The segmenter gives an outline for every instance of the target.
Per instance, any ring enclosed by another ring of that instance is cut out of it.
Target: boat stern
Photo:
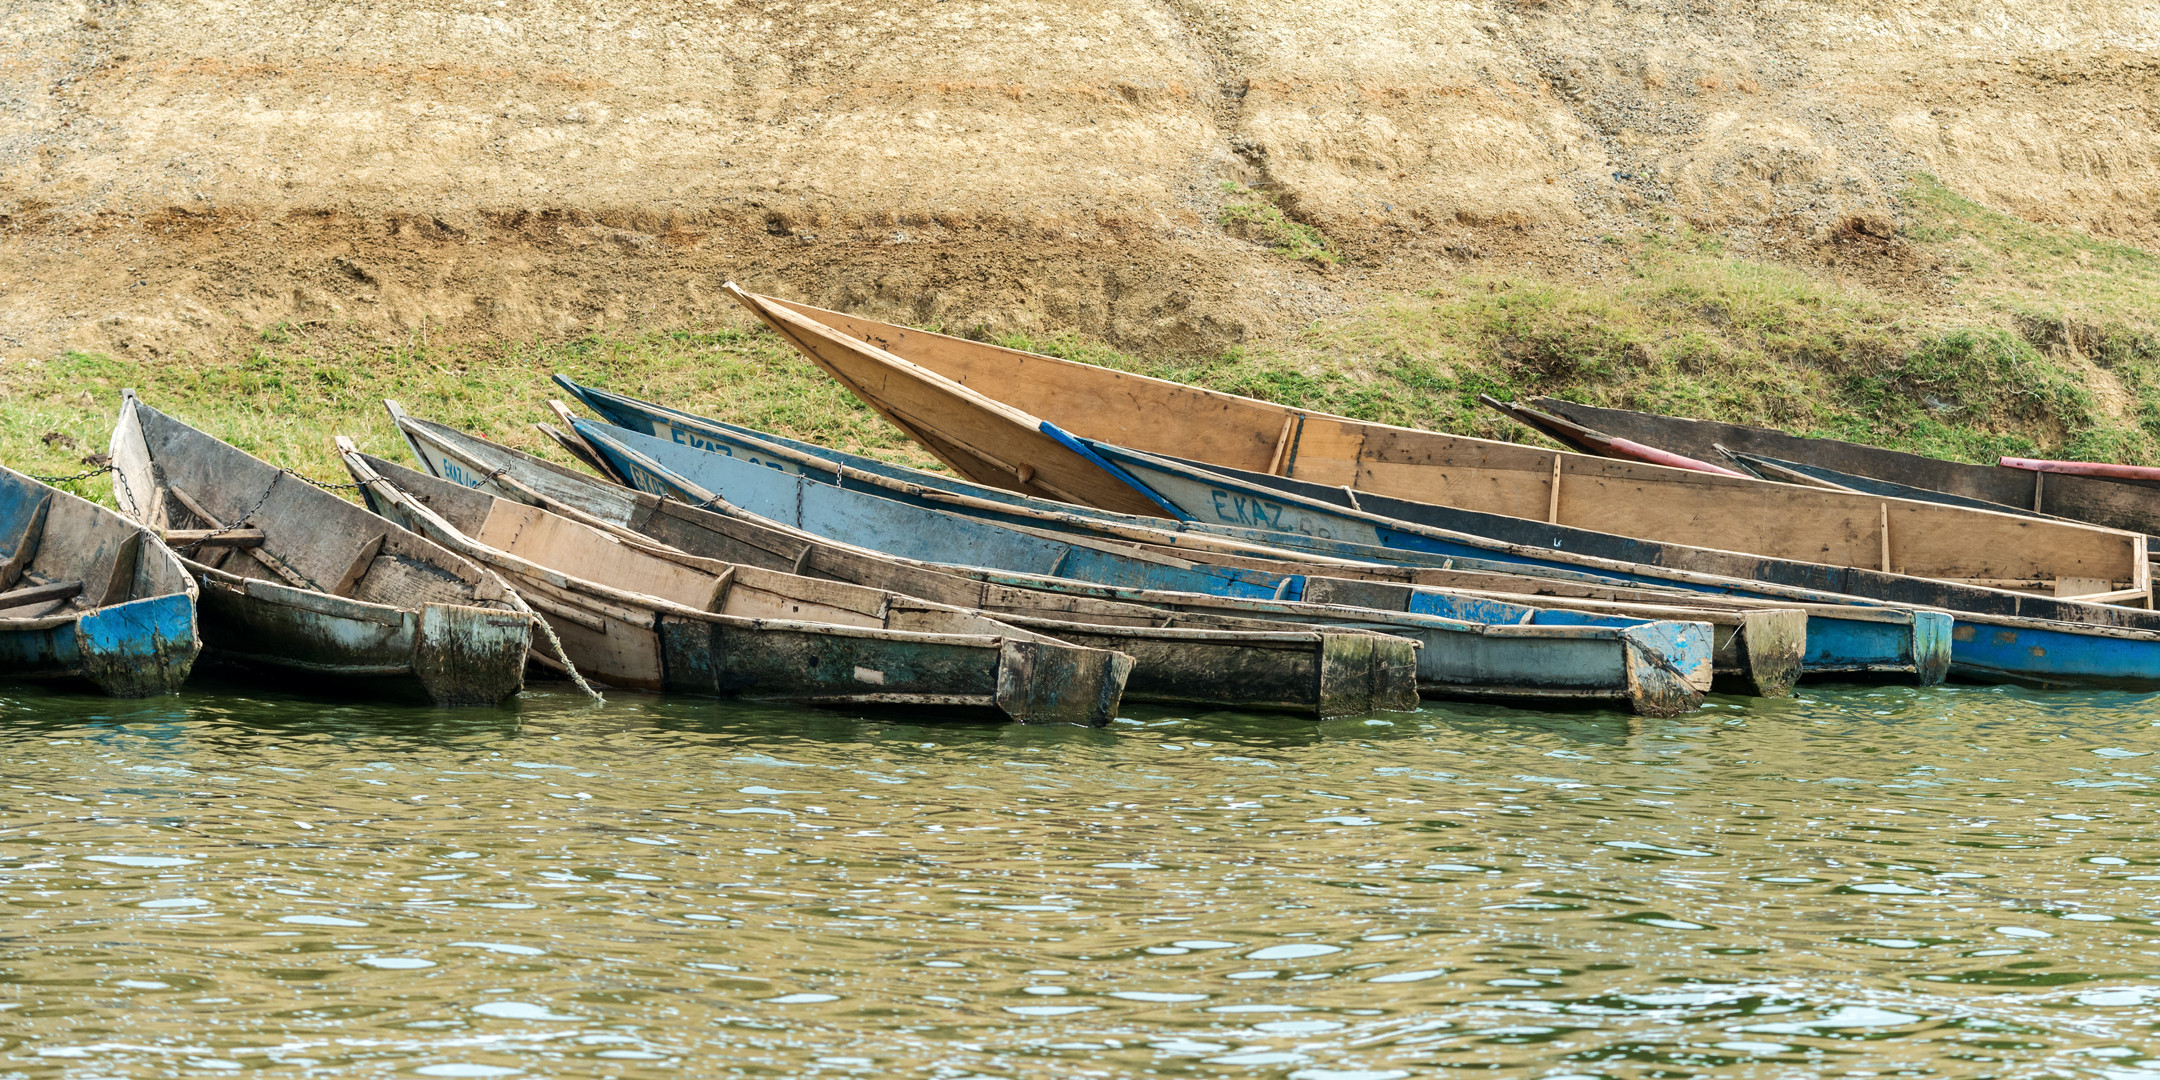
[[[1710,625],[1701,622],[1654,621],[1619,630],[1624,648],[1627,700],[1632,710],[1640,716],[1671,717],[1691,712],[1700,707],[1712,679]]]
[[[1071,646],[1051,641],[1006,639],[1002,642],[996,688],[996,706],[1016,722],[1030,724],[1073,724],[1094,727],[1106,726],[1116,716],[1134,661],[1132,657],[1120,652]]]
[[[1415,711],[1420,701],[1417,677],[1418,643],[1402,637],[1376,633],[1322,633],[1321,653],[1316,668],[1318,683],[1316,697],[1318,718],[1326,719],[1380,711]]]
[[[437,705],[493,705],[522,690],[525,661],[532,644],[534,617],[523,613],[459,605],[424,604],[414,638],[413,673]]]
[[[194,599],[185,593],[173,593],[98,609],[77,619],[73,627],[82,675],[110,696],[129,698],[177,692],[188,677],[200,649]]]

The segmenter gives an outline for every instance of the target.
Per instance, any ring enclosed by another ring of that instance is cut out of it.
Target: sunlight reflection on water
[[[1319,724],[1275,715],[1138,713],[1105,731],[974,725],[621,694],[600,710],[543,690],[499,711],[327,706],[211,685],[176,699],[132,703],[9,688],[0,823],[1,1076],[45,1077],[256,1071],[350,1075],[1255,1076],[1345,1080],[1499,1068],[1530,1076],[1911,1074],[2160,1077],[2160,907],[2154,710],[2139,696],[1964,688],[1806,687],[1794,702],[1725,699],[1677,721],[1465,707]]]

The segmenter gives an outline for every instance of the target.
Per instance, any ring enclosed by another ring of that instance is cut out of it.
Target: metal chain
[[[109,472],[115,472],[117,467],[109,463],[88,471],[70,476],[45,476],[33,474],[27,474],[33,479],[48,484],[55,484],[71,482],[88,479]]]

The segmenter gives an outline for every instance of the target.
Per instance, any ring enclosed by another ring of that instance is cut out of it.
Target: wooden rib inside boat
[[[2150,595],[2144,537],[2101,528],[1725,476],[1371,423],[1302,410],[1071,361],[906,328],[735,290],[737,298],[828,372],[954,468],[975,481],[1135,513],[1149,513],[1148,501],[1127,491],[1105,493],[1076,478],[1095,457],[1043,428],[1042,420],[1074,435],[1156,454],[1364,492],[1668,543],[2109,602]],[[1056,491],[1020,477],[1024,465],[1032,478],[1057,474]]]

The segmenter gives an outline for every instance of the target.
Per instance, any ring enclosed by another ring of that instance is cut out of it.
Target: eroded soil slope
[[[911,321],[1006,331],[1077,329],[1135,349],[1192,351],[1272,335],[1371,292],[1472,266],[1581,278],[1610,271],[1597,237],[1685,221],[1763,259],[1846,267],[1932,303],[1927,266],[1902,252],[1897,194],[1916,171],[1996,210],[2150,247],[2160,243],[2160,7],[2148,2],[1692,3],[1172,0],[961,0],[885,5],[736,0],[112,0],[12,0],[0,15],[0,348],[31,355],[75,348],[129,355],[215,352],[285,321],[380,336],[557,338],[603,327],[684,328],[733,319],[722,280]],[[1299,225],[1317,231],[1325,256],[1275,241]]]

